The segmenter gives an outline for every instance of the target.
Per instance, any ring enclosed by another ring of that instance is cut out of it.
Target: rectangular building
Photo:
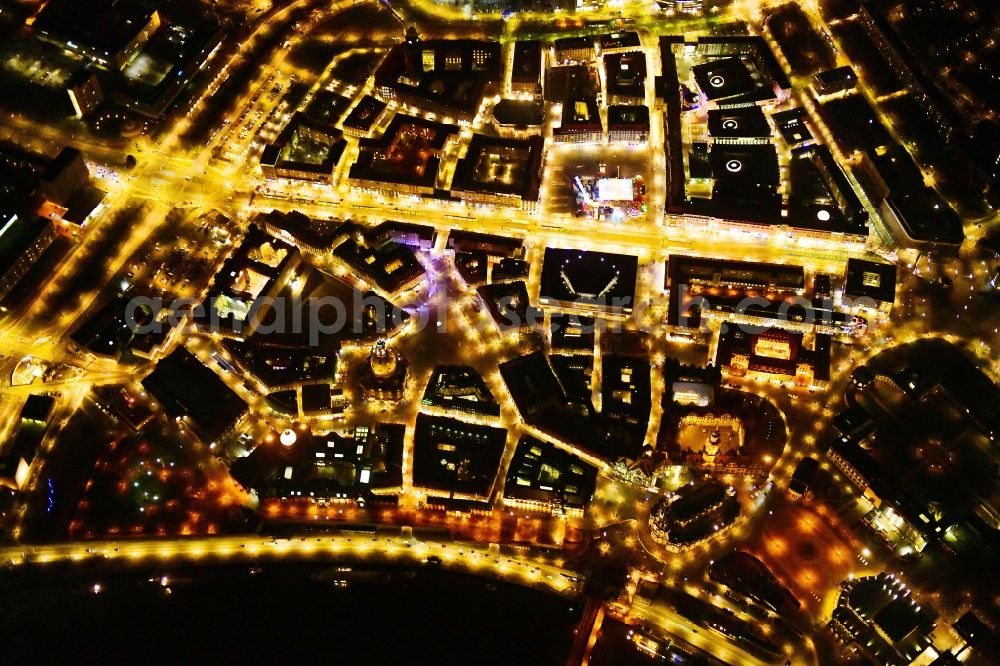
[[[192,431],[207,443],[216,443],[235,429],[248,413],[249,408],[246,402],[238,395],[217,375],[182,346],[159,362],[153,372],[142,381],[142,385],[161,405],[168,415],[176,418],[178,422],[191,427]]]
[[[582,517],[596,487],[597,468],[570,453],[528,435],[522,435],[509,466],[504,488],[504,505],[513,507],[546,512],[556,515],[568,515]]]
[[[553,130],[553,138],[558,143],[599,143],[603,141],[603,125],[596,98],[590,96],[573,98],[563,104],[560,126]]]
[[[510,89],[512,93],[521,93],[536,96],[542,94],[543,80],[543,55],[541,42],[533,40],[515,42],[512,47],[513,51],[510,77]]]
[[[43,218],[26,219],[13,212],[0,211],[0,299],[6,296],[23,277],[58,235],[56,229],[51,221]]]
[[[359,144],[359,155],[349,172],[348,181],[352,186],[391,196],[405,194],[429,196],[434,193],[441,159],[446,147],[459,133],[459,127],[410,116],[396,115],[378,139],[362,139]]]
[[[458,161],[452,181],[451,192],[453,196],[471,203],[515,207],[531,211],[537,207],[544,163],[544,139],[538,135],[523,139],[506,139],[477,134],[472,137],[464,158]]]

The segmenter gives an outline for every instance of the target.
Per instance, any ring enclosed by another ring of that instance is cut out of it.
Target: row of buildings
[[[92,185],[89,170],[82,154],[74,148],[65,148],[52,160],[39,156],[0,151],[0,178],[5,182],[0,188],[0,300],[15,287],[59,236],[73,237],[99,210],[106,193]]]

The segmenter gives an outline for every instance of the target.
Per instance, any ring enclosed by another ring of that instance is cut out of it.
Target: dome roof
[[[373,347],[369,357],[369,364],[372,371],[376,377],[385,378],[393,375],[396,370],[398,361],[395,352],[386,344],[384,340],[379,340]]]

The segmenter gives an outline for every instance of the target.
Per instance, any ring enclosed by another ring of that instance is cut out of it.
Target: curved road
[[[492,550],[485,545],[418,539],[396,535],[371,535],[354,533],[316,536],[283,538],[253,535],[198,537],[179,539],[77,542],[46,545],[9,545],[0,547],[0,562],[10,567],[66,562],[76,563],[105,560],[114,564],[157,565],[173,563],[222,562],[252,562],[259,558],[278,560],[288,559],[363,561],[416,564],[425,563],[429,557],[439,558],[441,567],[478,575],[491,576],[513,583],[544,590],[568,597],[578,596],[584,579],[577,573],[532,558],[525,554],[514,556]]]

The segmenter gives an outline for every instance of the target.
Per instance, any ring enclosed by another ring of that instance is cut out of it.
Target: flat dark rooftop
[[[458,134],[458,127],[411,116],[403,116],[397,114],[379,138],[361,140],[358,158],[350,170],[350,178],[392,183],[416,185],[430,188],[435,184],[440,159],[434,154],[444,148],[449,138]]]
[[[575,37],[568,37],[556,39],[554,45],[556,51],[585,48],[594,48],[595,41],[592,36],[577,36]]]
[[[477,292],[484,302],[489,313],[500,330],[506,331],[540,323],[543,319],[542,313],[530,304],[527,288],[523,281],[518,280],[513,282],[505,282],[482,285],[477,288]]]
[[[678,492],[679,497],[671,503],[670,508],[674,517],[681,521],[688,521],[712,506],[722,501],[725,497],[725,489],[722,485],[715,483],[706,483],[682,490]]]
[[[736,57],[726,57],[692,67],[692,72],[699,87],[707,99],[711,101],[752,93],[755,87],[752,75],[742,60]]]
[[[12,213],[0,212],[0,274],[5,273],[14,263],[18,261],[24,252],[35,243],[46,229],[48,222],[42,219],[26,219]]]
[[[162,406],[169,416],[189,417],[195,426],[208,441],[217,441],[248,409],[247,403],[228,387],[225,382],[184,348],[180,348],[157,363],[155,370],[142,381],[143,386]]]
[[[810,145],[792,149],[788,167],[790,187],[786,217],[783,222],[796,227],[834,233],[844,233],[867,236],[868,232],[868,213],[858,198],[844,173],[826,146]]]
[[[788,110],[772,114],[771,118],[786,143],[790,146],[795,146],[813,138],[811,132],[805,123],[809,115],[803,107],[796,107]]]
[[[609,105],[607,109],[608,127],[609,131],[624,128],[643,128],[648,130],[650,126],[649,113],[648,107],[639,105]]]
[[[893,264],[875,262],[854,258],[849,258],[847,264],[845,287],[845,295],[855,297],[867,297],[881,302],[892,303],[895,299],[895,294],[897,279],[897,267]]]
[[[965,238],[962,222],[958,215],[933,190],[925,189],[900,195],[891,194],[886,200],[887,205],[895,212],[910,236],[919,241],[956,245],[961,244]]]
[[[696,280],[724,285],[735,284],[796,290],[804,288],[805,282],[803,266],[752,262],[687,256],[683,255],[669,255],[667,262],[667,286],[683,284]]]
[[[265,344],[257,344],[256,340],[249,342],[241,342],[234,340],[223,340],[222,344],[229,354],[266,386],[272,389],[302,381],[332,379],[336,370],[336,354],[325,355],[321,350],[289,348],[285,346],[272,346]]]
[[[308,117],[319,122],[334,126],[350,105],[350,99],[331,91],[320,89],[313,97],[302,113]]]
[[[526,201],[537,201],[541,183],[544,140],[540,135],[522,139],[506,139],[477,134],[472,137],[465,157],[458,161],[452,181],[452,189],[472,192],[493,193],[505,195],[516,195]]]
[[[453,230],[448,233],[447,248],[459,252],[466,252],[481,251],[491,255],[510,256],[520,251],[523,245],[523,238],[498,236],[463,230]]]
[[[626,53],[615,53],[607,55],[603,58],[606,77],[606,88],[609,96],[619,95],[644,98],[645,94],[646,64],[644,52],[628,52]]]
[[[504,489],[504,497],[543,502],[557,502],[565,506],[583,508],[593,495],[596,485],[597,469],[573,455],[528,435],[522,435],[509,466]]]
[[[330,408],[333,393],[330,383],[319,383],[303,385],[301,389],[301,400],[302,408],[305,413],[315,412]]]
[[[519,41],[514,44],[511,74],[512,83],[540,83],[542,68],[542,45],[540,41]]]
[[[718,181],[724,181],[729,185],[740,183],[739,189],[750,188],[757,186],[776,187],[779,183],[779,169],[776,150],[772,144],[730,144],[714,143],[710,151],[710,160],[713,177]]]
[[[904,638],[919,626],[919,617],[906,597],[892,601],[875,614],[874,621],[894,643]]]
[[[822,84],[831,85],[847,85],[852,86],[857,83],[858,78],[854,70],[851,66],[843,66],[822,71],[815,75],[816,80]]]
[[[763,138],[771,136],[771,129],[763,112],[757,105],[752,106],[718,109],[708,111],[708,124],[709,132],[712,137],[731,138]]]
[[[494,120],[501,125],[527,128],[541,125],[544,119],[544,113],[543,106],[538,102],[509,99],[502,99],[493,109]]]
[[[541,299],[606,307],[631,309],[634,304],[638,262],[637,256],[569,249],[546,248],[542,267],[540,295]]]
[[[421,414],[417,415],[414,437],[413,454],[413,484],[419,488],[428,488],[443,492],[484,496],[489,494],[498,471],[505,446],[507,434],[505,429],[467,423],[451,418]]]
[[[352,129],[360,132],[367,133],[371,132],[378,120],[386,110],[387,106],[385,103],[370,95],[365,95],[346,117],[343,122],[343,127]]]
[[[639,49],[641,45],[638,33],[634,31],[626,31],[622,32],[616,32],[603,34],[599,36],[598,41],[602,50],[624,48],[634,48]]]
[[[33,394],[26,399],[25,403],[22,407],[20,414],[21,420],[30,420],[45,423],[51,414],[55,404],[55,400],[52,396]]]

